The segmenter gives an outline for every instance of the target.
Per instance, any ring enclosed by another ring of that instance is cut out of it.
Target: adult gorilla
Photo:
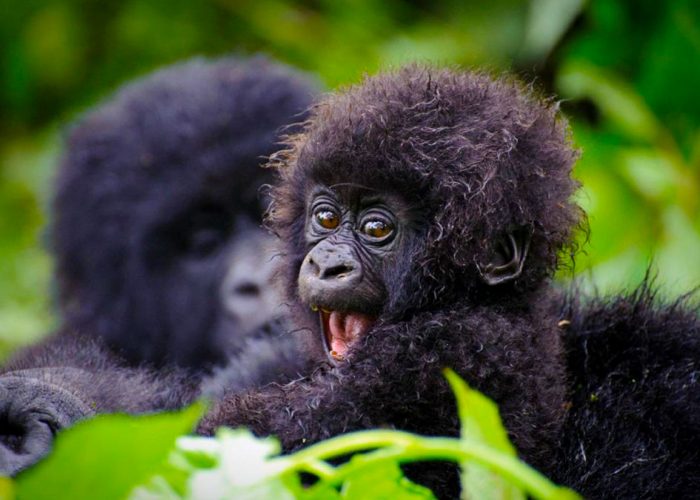
[[[258,165],[272,151],[290,124],[304,119],[317,88],[306,75],[259,57],[253,58],[196,59],[160,70],[127,86],[79,120],[70,131],[56,181],[51,240],[57,263],[57,283],[63,319],[59,331],[42,344],[18,353],[4,368],[0,391],[0,470],[9,474],[29,465],[49,449],[55,431],[80,418],[99,412],[124,411],[134,413],[179,407],[196,394],[199,376],[226,361],[228,367],[207,384],[208,393],[222,392],[221,385],[242,388],[295,376],[304,362],[294,337],[282,329],[276,317],[285,314],[270,282],[273,266],[270,238],[259,226],[264,201],[259,189],[272,176]],[[128,366],[172,367],[161,371],[129,370]],[[173,364],[189,369],[187,376],[172,374]]]
[[[244,337],[281,313],[278,296],[269,284],[273,266],[269,236],[259,228],[264,203],[259,190],[272,176],[258,165],[275,150],[286,125],[303,119],[317,89],[304,74],[259,57],[251,59],[227,58],[216,60],[196,59],[163,69],[124,87],[102,105],[86,114],[71,130],[56,182],[52,244],[57,262],[57,281],[65,330],[93,334],[134,365],[146,362],[158,366],[171,362],[197,371],[223,362],[231,350],[239,350],[246,341]]]

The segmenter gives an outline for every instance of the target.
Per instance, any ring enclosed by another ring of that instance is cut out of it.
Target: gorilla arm
[[[0,370],[0,473],[14,474],[38,461],[50,450],[56,433],[80,420],[104,413],[139,414],[180,408],[194,401],[202,392],[211,397],[218,397],[224,391],[241,391],[277,380],[291,380],[307,369],[295,338],[290,335],[276,340],[266,330],[263,336],[250,339],[243,350],[232,355],[229,366],[205,381],[188,371],[175,369],[154,371],[129,366],[92,336],[61,332],[40,344],[21,351]]]
[[[223,367],[215,369],[212,375],[204,378],[201,387],[202,396],[216,400],[229,393],[242,393],[250,389],[273,383],[283,384],[299,378],[304,374],[310,373],[313,360],[304,349],[304,345],[297,332],[289,332],[289,326],[283,321],[271,322],[260,329],[258,335],[249,336],[239,341],[240,347],[229,354],[227,364]]]
[[[56,432],[80,420],[101,413],[122,412],[136,414],[182,407],[193,400],[197,392],[196,387],[176,372],[155,374],[145,369],[126,368],[111,354],[93,339],[73,334],[61,333],[41,344],[22,351],[3,367],[0,374],[0,473],[13,474],[36,462],[50,450]]]

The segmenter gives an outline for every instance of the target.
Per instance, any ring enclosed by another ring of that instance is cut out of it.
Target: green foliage
[[[121,499],[126,497],[135,484],[146,480],[159,465],[166,459],[178,436],[191,431],[203,412],[203,408],[196,405],[179,413],[147,416],[136,418],[124,415],[100,416],[88,422],[82,422],[57,437],[54,448],[50,456],[32,468],[22,473],[16,482],[15,493],[17,500],[28,499],[54,499],[58,498],[73,499],[80,498]]]
[[[588,253],[577,260],[582,269],[590,270],[588,284],[606,290],[618,288],[622,283],[640,281],[651,261],[660,278],[660,283],[681,293],[700,285],[700,129],[694,130],[696,143],[693,148],[696,152],[689,156],[684,154],[682,142],[686,132],[669,129],[660,114],[633,87],[611,71],[582,60],[569,60],[559,71],[557,85],[561,94],[575,99],[591,101],[600,115],[595,129],[585,122],[574,123],[575,138],[584,151],[576,173],[586,186],[581,201],[591,220],[591,239]]]
[[[52,323],[49,307],[48,284],[51,267],[48,257],[39,245],[45,221],[44,211],[39,200],[57,154],[57,142],[54,130],[4,144],[0,141],[0,263],[0,353],[0,359],[13,348],[36,340],[48,330]]]
[[[4,477],[0,477],[0,500],[10,500],[15,498],[15,494],[13,482],[8,478]]]
[[[452,371],[448,370],[446,376],[456,396],[461,426],[461,439],[467,443],[472,442],[477,443],[481,442],[510,457],[516,457],[516,451],[510,442],[501,421],[497,406],[481,393],[469,389],[465,382]],[[462,485],[463,497],[483,500],[500,499],[524,500],[525,496],[514,484],[502,481],[498,475],[479,465],[472,464],[467,460],[461,464],[462,468]]]
[[[456,395],[462,430],[460,438],[424,437],[395,430],[371,430],[346,434],[311,446],[290,455],[280,455],[280,445],[275,438],[257,438],[245,429],[219,429],[215,438],[177,436],[189,431],[202,411],[201,407],[193,407],[180,413],[141,417],[104,416],[77,425],[61,434],[51,455],[33,468],[21,474],[14,484],[7,479],[0,481],[0,498],[51,500],[79,498],[130,499],[135,500],[217,498],[255,499],[262,498],[319,500],[324,499],[366,500],[370,499],[425,500],[435,498],[431,491],[406,479],[400,467],[402,463],[431,460],[455,462],[462,466],[463,498],[518,500],[526,498],[573,500],[580,497],[570,490],[555,485],[518,459],[504,429],[495,403],[472,389],[451,370],[445,373]],[[302,485],[301,472],[319,478],[311,487]]]
[[[250,53],[261,51],[316,74],[331,88],[357,81],[362,74],[413,60],[513,70],[562,99],[562,108],[572,121],[575,141],[584,152],[575,172],[585,185],[578,197],[590,216],[591,238],[577,259],[575,269],[590,287],[609,292],[640,281],[651,261],[668,293],[681,293],[700,285],[700,104],[697,94],[700,83],[700,17],[697,1],[641,2],[634,0],[514,0],[421,2],[370,0],[352,2],[287,0],[174,0],[4,0],[0,29],[0,263],[0,356],[48,332],[53,322],[48,306],[50,263],[39,242],[47,214],[47,187],[58,157],[56,122],[63,123],[123,82],[158,66],[197,54]]]
[[[573,117],[575,139],[584,152],[575,172],[585,186],[580,198],[590,217],[591,241],[577,260],[577,271],[583,271],[588,285],[606,291],[637,282],[643,277],[650,262],[667,292],[682,293],[700,285],[700,106],[693,95],[700,84],[700,66],[689,61],[700,60],[700,13],[693,0],[656,3],[627,0],[599,0],[590,3],[582,19],[582,27],[560,51],[554,87],[563,98],[573,100],[563,105]],[[586,103],[595,113],[581,113],[580,103]]]

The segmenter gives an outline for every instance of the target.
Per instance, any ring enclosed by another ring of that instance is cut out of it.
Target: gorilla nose
[[[327,248],[322,251],[313,251],[308,255],[305,263],[306,271],[310,273],[315,278],[326,281],[338,280],[349,281],[360,274],[354,258],[349,249],[339,248]]]
[[[257,277],[245,276],[239,276],[228,280],[223,284],[223,301],[226,309],[239,315],[244,313],[264,298],[264,288],[265,284],[260,280],[254,279]]]
[[[300,269],[298,280],[300,294],[305,301],[311,303],[329,305],[339,304],[345,301],[362,281],[363,274],[362,267],[349,246],[345,245],[334,245],[321,243],[307,254]]]

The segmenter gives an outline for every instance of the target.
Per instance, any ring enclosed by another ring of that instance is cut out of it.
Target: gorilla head
[[[572,235],[582,213],[569,199],[578,184],[568,175],[577,153],[570,147],[565,123],[556,115],[556,109],[507,80],[493,81],[487,74],[438,71],[410,67],[396,73],[368,79],[365,84],[332,96],[317,105],[306,129],[290,141],[291,148],[273,158],[283,177],[268,221],[286,243],[290,261],[285,269],[290,303],[301,304],[301,316],[318,315],[327,350],[337,359],[347,353],[351,344],[377,320],[393,322],[424,312],[464,305],[501,307],[533,302],[533,294],[554,273],[562,247],[572,244]]]
[[[196,59],[157,72],[120,90],[111,100],[85,115],[69,133],[66,151],[58,173],[54,203],[55,218],[51,235],[57,262],[57,281],[65,328],[99,336],[134,363],[145,361],[158,364],[170,361],[197,369],[222,360],[225,348],[278,313],[277,301],[269,284],[272,254],[266,250],[268,236],[258,226],[263,203],[259,188],[268,180],[268,172],[258,167],[262,158],[273,152],[284,126],[302,119],[317,89],[305,76],[259,57],[248,60],[228,58],[211,61]]]

